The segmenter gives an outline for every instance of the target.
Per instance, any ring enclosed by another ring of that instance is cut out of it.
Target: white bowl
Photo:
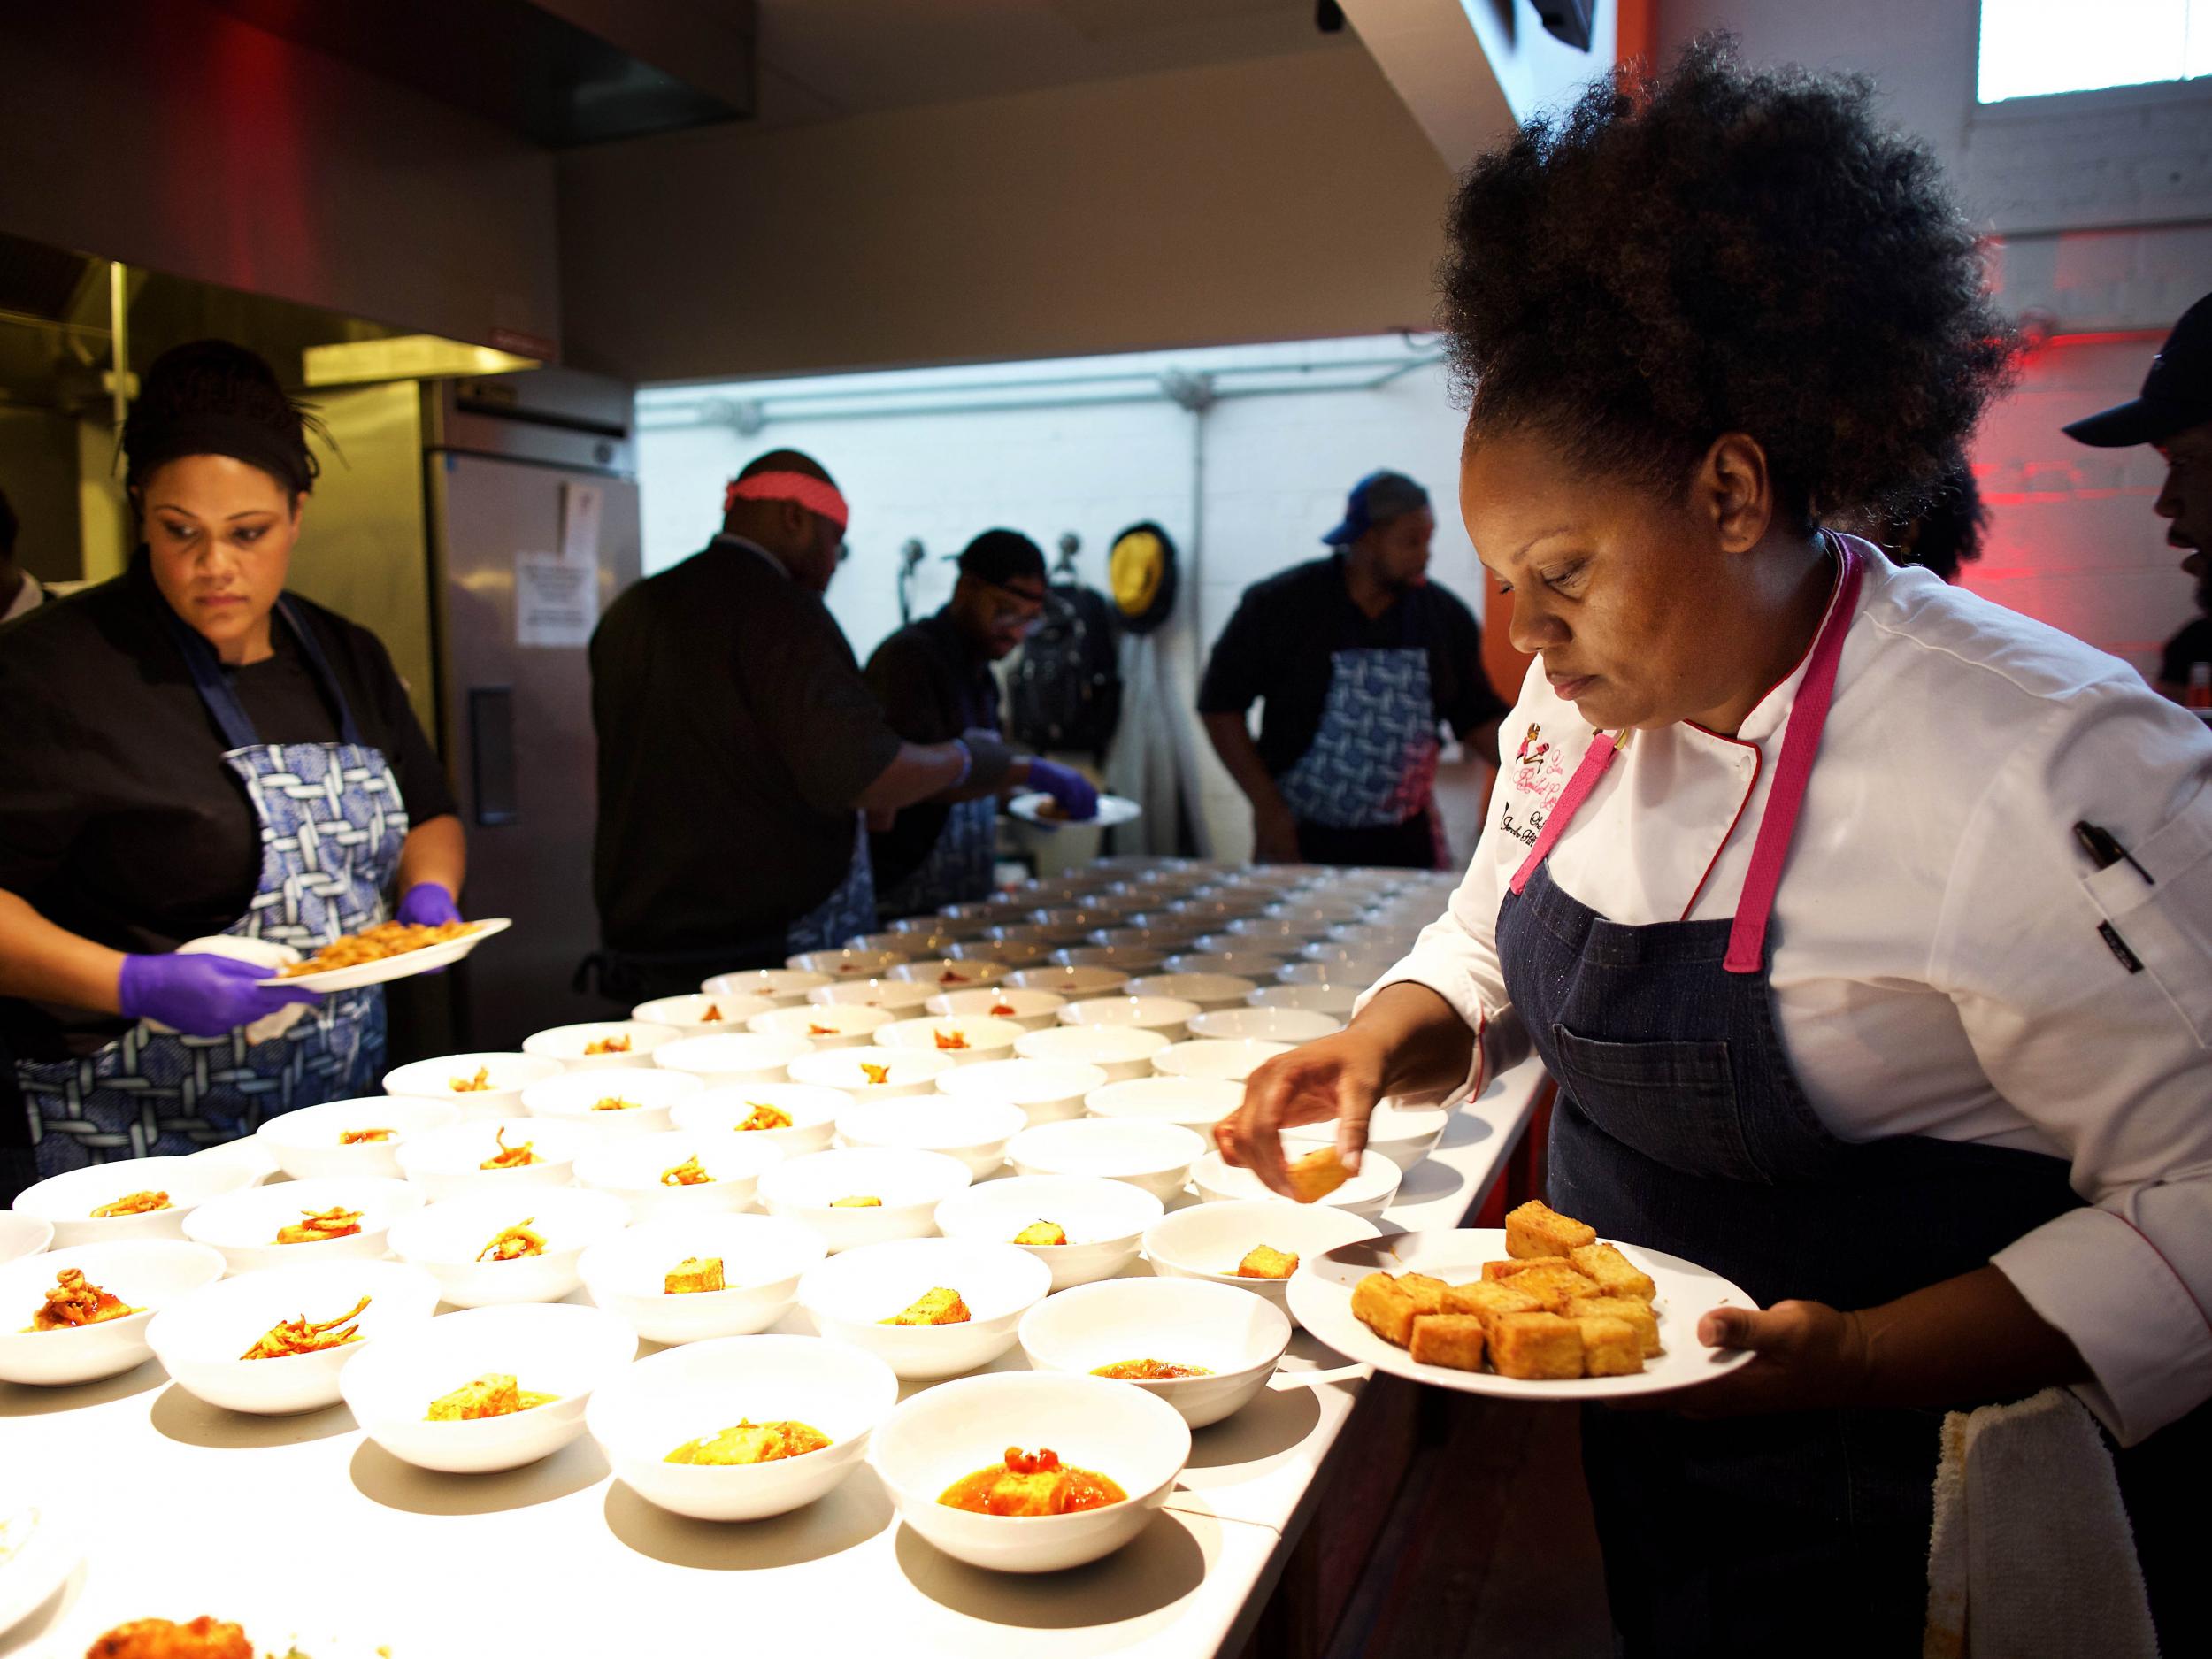
[[[1157,1074],[1182,1078],[1204,1079],[1241,1083],[1265,1061],[1290,1050],[1293,1044],[1248,1039],[1228,1041],[1197,1039],[1168,1046],[1152,1058]]]
[[[286,1112],[262,1123],[255,1137],[286,1175],[296,1180],[344,1177],[400,1177],[397,1152],[410,1137],[449,1126],[462,1118],[458,1107],[438,1100],[385,1095],[328,1102]],[[342,1133],[378,1128],[391,1130],[389,1139],[340,1145]]]
[[[1233,1041],[1249,1040],[1294,1046],[1334,1034],[1345,1029],[1342,1021],[1329,1015],[1287,1009],[1246,1007],[1210,1010],[1196,1017],[1189,1024],[1189,1034],[1195,1039]]]
[[[1160,1198],[1128,1182],[1079,1176],[1018,1176],[979,1183],[941,1202],[935,1212],[938,1229],[945,1237],[975,1242],[1013,1243],[1018,1233],[1042,1219],[1060,1225],[1070,1241],[1061,1246],[1017,1244],[1047,1265],[1054,1291],[1105,1278],[1118,1271],[1136,1256],[1143,1232],[1164,1212]]]
[[[629,1208],[620,1200],[603,1193],[534,1187],[508,1195],[472,1195],[435,1203],[399,1221],[390,1231],[390,1248],[403,1260],[426,1270],[438,1280],[442,1300],[462,1309],[518,1302],[551,1302],[566,1296],[580,1284],[578,1260],[587,1248],[622,1231],[629,1222]],[[526,1221],[547,1240],[542,1254],[505,1261],[477,1260],[495,1234]]]
[[[1288,957],[1256,952],[1193,951],[1168,956],[1161,965],[1160,977],[1238,978],[1255,984],[1267,981]]]
[[[1128,974],[1110,969],[1055,965],[1025,968],[1009,974],[1003,984],[1013,988],[1048,992],[1068,1000],[1102,997],[1121,993],[1127,983]]]
[[[625,1319],[650,1340],[672,1343],[755,1333],[775,1323],[795,1302],[800,1275],[824,1258],[827,1248],[819,1233],[795,1221],[762,1215],[712,1214],[684,1217],[672,1214],[621,1233],[589,1248],[580,1260],[580,1271],[595,1303]],[[671,1269],[694,1257],[719,1257],[724,1263],[725,1290],[667,1294],[664,1279]]]
[[[1363,987],[1320,983],[1291,985],[1280,984],[1263,986],[1246,998],[1248,1006],[1256,1010],[1277,1010],[1310,1012],[1348,1021]]]
[[[1006,1019],[1028,1030],[1047,1029],[1056,1024],[1058,1011],[1067,1005],[1065,998],[1050,992],[1020,989],[1002,985],[984,989],[938,993],[929,997],[924,1006],[932,1016],[969,1019],[981,1016]]]
[[[875,1433],[869,1458],[906,1524],[936,1548],[974,1567],[1016,1572],[1052,1572],[1099,1559],[1134,1540],[1151,1523],[1190,1456],[1190,1428],[1175,1409],[1141,1389],[1095,1378],[1041,1372],[1011,1372],[963,1379],[918,1393],[895,1409]],[[1000,1462],[1009,1446],[1056,1450],[1065,1463],[1111,1478],[1127,1494],[1128,1501],[1073,1514],[1032,1517],[991,1516],[951,1508],[938,1500],[956,1480]]]
[[[1403,1106],[1386,1100],[1374,1107],[1369,1120],[1366,1150],[1389,1158],[1402,1171],[1411,1168],[1432,1151],[1450,1122],[1451,1111],[1442,1107]],[[1308,1151],[1315,1145],[1334,1145],[1337,1125],[1332,1120],[1286,1128],[1282,1133],[1285,1143],[1298,1143],[1289,1149],[1294,1156]]]
[[[1207,924],[1200,918],[1175,917],[1139,921],[1129,918],[1118,925],[1100,928],[1089,936],[1094,946],[1163,956],[1192,947],[1192,941],[1204,933]]]
[[[735,1133],[741,1140],[758,1140],[779,1149],[787,1158],[828,1148],[833,1140],[835,1118],[852,1104],[852,1097],[842,1091],[791,1083],[775,1083],[704,1090],[677,1104],[671,1115],[675,1129],[713,1135]],[[792,1119],[788,1129],[738,1130],[750,1118],[756,1105],[774,1106]]]
[[[1081,1117],[1083,1097],[1104,1084],[1107,1076],[1101,1068],[1087,1064],[1021,1058],[987,1063],[972,1067],[956,1067],[938,1078],[939,1092],[964,1099],[994,1101],[1021,1107],[1030,1125]]]
[[[513,1052],[477,1052],[442,1056],[401,1066],[385,1074],[381,1084],[389,1095],[434,1100],[454,1105],[463,1122],[521,1116],[520,1095],[526,1085],[560,1073],[567,1068],[558,1058]],[[456,1090],[455,1082],[472,1081],[480,1070],[487,1073],[488,1089]]]
[[[280,1172],[274,1154],[261,1141],[257,1133],[224,1141],[220,1141],[184,1156],[198,1164],[224,1165],[245,1171],[250,1186],[264,1183]]]
[[[1378,1222],[1396,1195],[1402,1172],[1394,1162],[1371,1148],[1362,1156],[1359,1171],[1313,1206],[1341,1209]],[[1192,1178],[1201,1198],[1210,1203],[1230,1201],[1269,1199],[1289,1202],[1267,1188],[1249,1169],[1229,1166],[1218,1150],[1210,1150],[1196,1163]],[[1310,1144],[1293,1143],[1286,1145],[1286,1156],[1293,1159],[1312,1149]]]
[[[22,1190],[12,1207],[19,1213],[52,1223],[54,1248],[131,1240],[182,1239],[185,1218],[201,1203],[257,1184],[252,1170],[243,1165],[166,1156],[114,1161],[89,1165],[43,1179]],[[166,1192],[170,1207],[142,1214],[94,1219],[90,1211],[141,1191]]]
[[[934,994],[994,986],[1005,979],[1011,970],[999,962],[941,956],[903,963],[891,968],[884,977],[890,979],[926,984]]]
[[[792,1062],[792,1081],[846,1092],[858,1101],[933,1094],[937,1078],[954,1068],[957,1060],[952,1055],[910,1048],[873,1046],[803,1056]],[[872,1081],[867,1067],[881,1068],[885,1081]]]
[[[1349,906],[1325,915],[1297,912],[1294,907],[1286,907],[1284,913],[1238,918],[1226,924],[1225,931],[1228,935],[1266,941],[1290,941],[1293,952],[1298,944],[1329,936],[1329,931],[1340,915],[1348,918],[1358,913]]]
[[[745,1210],[753,1202],[759,1174],[782,1160],[783,1151],[754,1134],[676,1130],[614,1140],[583,1152],[576,1161],[576,1179],[585,1189],[610,1194],[625,1202],[634,1223],[642,1223],[667,1214],[715,1214]],[[664,1183],[662,1173],[695,1156],[710,1179],[689,1185]]]
[[[51,1245],[55,1225],[49,1220],[12,1210],[0,1210],[0,1265],[44,1251]]]
[[[946,1198],[967,1186],[972,1178],[967,1164],[948,1155],[903,1148],[852,1147],[790,1159],[764,1173],[758,1186],[758,1201],[770,1215],[801,1222],[820,1234],[832,1252],[891,1240],[924,1237],[933,1231],[935,1208]],[[876,1196],[881,1204],[869,1207],[836,1207],[836,1199],[856,1196]]]
[[[426,1199],[424,1188],[395,1177],[321,1178],[244,1189],[212,1201],[192,1212],[184,1225],[188,1239],[221,1251],[230,1272],[240,1274],[328,1262],[382,1259],[389,1230],[398,1220],[421,1209]],[[334,1208],[360,1212],[360,1232],[338,1238],[289,1245],[274,1241],[279,1229]]]
[[[1303,1205],[1271,1194],[1264,1199],[1202,1203],[1170,1213],[1148,1229],[1142,1246],[1156,1276],[1208,1281],[1249,1293],[1288,1314],[1287,1279],[1240,1278],[1235,1269],[1248,1253],[1258,1246],[1292,1252],[1306,1263],[1339,1246],[1379,1236],[1382,1231],[1372,1219],[1342,1208],[1323,1204]]]
[[[813,1052],[813,1044],[806,1039],[784,1035],[764,1035],[749,1032],[681,1039],[654,1053],[653,1064],[660,1069],[695,1076],[705,1087],[720,1087],[787,1080],[790,1064]]]
[[[1198,1003],[1202,1010],[1242,1005],[1246,996],[1258,986],[1254,979],[1233,974],[1206,972],[1202,973],[1160,973],[1132,980],[1128,988],[1131,995],[1171,996]]]
[[[852,935],[841,941],[842,949],[862,952],[889,952],[903,958],[910,956],[917,948],[910,935],[887,930]]]
[[[1026,1028],[1013,1021],[985,1016],[970,1018],[933,1016],[891,1021],[874,1034],[875,1046],[887,1049],[910,1050],[944,1055],[961,1066],[1011,1057],[1016,1041],[1026,1034]],[[943,1045],[956,1041],[964,1046],[950,1048]]]
[[[1399,959],[1396,954],[1383,948],[1381,944],[1363,938],[1348,941],[1340,939],[1310,942],[1301,949],[1301,959],[1343,967],[1342,977],[1348,979],[1370,979]]]
[[[1062,1025],[1072,1026],[1113,1026],[1161,1031],[1173,1040],[1182,1037],[1189,1021],[1202,1012],[1196,1003],[1175,997],[1132,995],[1078,1001],[1062,1008],[1057,1018]]]
[[[1214,1125],[1240,1108],[1244,1094],[1241,1084],[1214,1079],[1152,1076],[1105,1085],[1085,1097],[1087,1113],[1100,1118],[1164,1121],[1179,1125],[1208,1139]]]
[[[433,1203],[475,1193],[499,1194],[523,1188],[532,1191],[567,1187],[572,1180],[574,1158],[598,1138],[576,1125],[547,1118],[519,1117],[493,1121],[467,1122],[412,1137],[402,1148],[398,1160],[404,1179],[421,1187]],[[529,1144],[538,1162],[519,1167],[488,1170],[481,1165],[502,1150],[498,1137],[503,1132],[508,1150]]]
[[[1022,922],[988,926],[983,937],[995,943],[1045,946],[1050,948],[1064,947],[1079,944],[1091,929],[1089,924],[1071,922],[1051,924]]]
[[[1194,1162],[1204,1153],[1208,1142],[1194,1131],[1175,1124],[1153,1121],[1088,1118],[1041,1125],[1025,1131],[1010,1143],[1006,1155],[1019,1174],[1084,1176],[1129,1182],[1165,1202],[1185,1185]]]
[[[0,1382],[65,1386],[127,1372],[150,1356],[147,1330],[154,1316],[222,1277],[225,1263],[219,1251],[179,1239],[147,1238],[69,1247],[18,1259],[0,1267]],[[81,1270],[90,1286],[107,1291],[139,1312],[96,1324],[47,1332],[26,1330],[64,1269]]]
[[[897,1403],[899,1380],[882,1361],[850,1347],[796,1336],[744,1336],[705,1342],[641,1360],[595,1395],[586,1419],[616,1476],[652,1503],[680,1515],[707,1521],[753,1520],[786,1513],[826,1495],[860,1466],[871,1433]],[[667,1455],[680,1445],[734,1425],[741,1419],[757,1423],[797,1418],[827,1437],[831,1444],[814,1452],[757,1464],[723,1466],[671,1463]]]
[[[1166,951],[1160,948],[1125,946],[1072,945],[1057,948],[1050,952],[1049,961],[1058,965],[1075,968],[1103,969],[1133,977],[1159,972],[1166,959]]]
[[[591,1022],[565,1025],[534,1033],[523,1041],[525,1054],[559,1060],[567,1070],[624,1069],[650,1066],[656,1049],[683,1039],[680,1032],[672,1026],[634,1020]],[[626,1051],[594,1054],[585,1052],[593,1043],[626,1039],[630,1042]]]
[[[713,995],[701,992],[663,997],[641,1003],[631,1011],[634,1020],[672,1026],[684,1035],[718,1034],[745,1028],[749,1018],[776,1007],[777,1003],[765,996],[741,995]]]
[[[862,979],[882,977],[888,970],[910,960],[904,953],[896,949],[844,949],[803,953],[785,959],[788,969],[825,974],[835,980]]]
[[[850,1006],[885,1010],[895,1017],[914,1017],[936,993],[936,987],[928,983],[886,979],[870,979],[864,980],[826,984],[807,993],[804,1002],[820,1007]]]
[[[1022,1058],[1094,1065],[1104,1072],[1109,1082],[1150,1074],[1152,1057],[1170,1041],[1163,1033],[1130,1027],[1091,1026],[1063,1026],[1025,1033],[1014,1044],[1015,1053]]]
[[[805,1001],[809,991],[833,983],[831,975],[779,968],[733,972],[711,977],[702,983],[701,991],[709,995],[744,995],[759,997],[776,1006],[790,1006]]]
[[[617,1077],[593,1071],[569,1072],[530,1085],[523,1093],[523,1107],[531,1118],[573,1125],[597,1141],[653,1134],[668,1129],[673,1106],[703,1091],[705,1086],[699,1077],[682,1071],[657,1066],[628,1069]],[[624,1107],[598,1110],[598,1103],[610,1099],[627,1102]],[[742,1040],[710,1037],[687,1041],[710,1043]]]
[[[1051,1271],[1032,1254],[1010,1244],[913,1237],[848,1250],[809,1270],[801,1279],[797,1299],[823,1336],[864,1349],[879,1357],[902,1379],[925,1379],[953,1376],[987,1363],[1013,1347],[1020,1317],[1049,1293]],[[957,1291],[972,1317],[954,1325],[907,1326],[884,1323],[933,1289],[941,1287]]]
[[[816,1052],[871,1045],[873,1033],[896,1018],[892,1011],[880,1007],[856,1003],[807,1004],[758,1013],[748,1022],[747,1029],[754,1033],[774,1038],[803,1040]]]
[[[1187,955],[1194,957],[1212,956],[1248,958],[1265,962],[1267,976],[1283,961],[1296,957],[1302,941],[1279,938],[1256,937],[1225,931],[1202,935],[1190,945]],[[1216,970],[1177,968],[1178,972],[1210,972]],[[1240,969],[1223,970],[1240,974]]]
[[[1093,1284],[1052,1296],[1025,1314],[1018,1334],[1031,1364],[1040,1372],[1090,1374],[1103,1366],[1147,1358],[1204,1368],[1210,1375],[1170,1379],[1116,1379],[1155,1395],[1174,1408],[1194,1429],[1211,1425],[1244,1408],[1265,1388],[1293,1335],[1293,1322],[1280,1306],[1195,1279],[1134,1277]]]
[[[581,1306],[485,1307],[413,1325],[373,1344],[340,1373],[342,1394],[365,1433],[396,1458],[438,1472],[480,1473],[520,1467],[557,1452],[581,1434],[591,1394],[630,1366],[638,1340],[629,1326],[603,1310]],[[462,1421],[427,1421],[430,1402],[486,1373],[512,1374],[522,1389],[557,1395],[546,1404],[504,1416]]]
[[[1025,1112],[1017,1105],[941,1094],[926,1097],[857,1103],[839,1117],[836,1129],[848,1146],[857,1148],[906,1148],[942,1153],[958,1159],[979,1179],[996,1171],[1003,1164],[1007,1141],[1029,1125]]]
[[[341,1371],[373,1343],[433,1317],[439,1300],[437,1286],[428,1273],[400,1263],[373,1260],[349,1260],[272,1269],[208,1286],[155,1316],[147,1331],[147,1341],[174,1380],[189,1393],[218,1408],[252,1414],[282,1415],[321,1409],[339,1402]],[[306,1354],[255,1361],[241,1357],[275,1325],[293,1319],[337,1320],[365,1295],[372,1300],[354,1318],[360,1340]]]
[[[1361,993],[1367,989],[1370,982],[1366,978],[1356,978],[1348,972],[1327,964],[1300,959],[1285,964],[1275,972],[1275,980],[1282,985],[1356,985]]]

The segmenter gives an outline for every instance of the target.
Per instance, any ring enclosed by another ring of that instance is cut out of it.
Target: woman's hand
[[[1343,1032],[1302,1045],[1266,1062],[1248,1079],[1242,1106],[1213,1127],[1217,1143],[1229,1164],[1250,1168],[1272,1191],[1291,1194],[1279,1138],[1282,1128],[1335,1118],[1338,1124],[1337,1146],[1347,1167],[1356,1171],[1373,1106],[1380,1096],[1389,1050],[1380,1035],[1356,1024]]]
[[[1858,1317],[1815,1302],[1788,1300],[1765,1310],[1725,1307],[1706,1312],[1697,1324],[1696,1340],[1706,1348],[1752,1351],[1752,1363],[1713,1381],[1685,1390],[1621,1403],[1623,1409],[1674,1410],[1694,1417],[1715,1417],[1823,1409],[1866,1403],[1870,1376],[1869,1348]]]

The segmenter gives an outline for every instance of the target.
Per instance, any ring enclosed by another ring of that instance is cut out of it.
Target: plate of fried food
[[[509,918],[424,925],[387,920],[329,941],[261,984],[271,986],[296,986],[319,992],[345,991],[431,972],[461,960],[484,941],[512,926]]]
[[[1749,1362],[1749,1351],[1711,1349],[1697,1341],[1694,1325],[1704,1312],[1721,1306],[1755,1308],[1757,1302],[1733,1283],[1681,1257],[1599,1238],[1593,1228],[1532,1200],[1508,1214],[1505,1229],[1458,1229],[1393,1234],[1339,1247],[1303,1263],[1288,1286],[1290,1310],[1314,1336],[1348,1357],[1394,1375],[1459,1391],[1525,1399],[1617,1398],[1661,1393],[1708,1381]]]
[[[1080,819],[1070,818],[1050,795],[1038,791],[1018,794],[1008,802],[1007,810],[1011,815],[1034,826],[1052,829],[1078,825],[1085,827],[1105,828],[1132,822],[1142,816],[1142,808],[1137,801],[1118,795],[1100,794],[1094,817]]]

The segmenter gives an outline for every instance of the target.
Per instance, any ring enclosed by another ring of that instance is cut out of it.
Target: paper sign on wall
[[[515,559],[516,633],[518,648],[580,648],[588,644],[598,618],[598,572],[595,565],[580,565],[555,554],[519,553]]]
[[[561,484],[560,533],[560,557],[570,564],[595,565],[598,559],[603,490],[600,484],[570,480]]]

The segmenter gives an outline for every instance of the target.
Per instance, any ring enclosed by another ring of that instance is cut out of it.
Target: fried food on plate
[[[1291,1196],[1300,1203],[1316,1202],[1344,1184],[1350,1177],[1333,1147],[1320,1147],[1287,1164],[1286,1171],[1291,1188]]]
[[[241,1626],[202,1615],[183,1624],[165,1618],[134,1619],[99,1635],[87,1651],[86,1659],[255,1659],[256,1650]]]
[[[1566,1257],[1574,1250],[1597,1242],[1596,1230],[1586,1224],[1559,1214],[1540,1201],[1531,1200],[1510,1211],[1506,1217],[1507,1252],[1509,1256],[1524,1259],[1548,1256]]]
[[[1472,1371],[1481,1370],[1485,1353],[1486,1334],[1482,1319],[1471,1314],[1444,1313],[1417,1316],[1413,1321],[1409,1346],[1409,1356],[1415,1362]]]
[[[1414,1273],[1394,1276],[1378,1271],[1365,1276],[1354,1289],[1350,1311],[1385,1340],[1402,1348],[1409,1346],[1414,1320],[1420,1316],[1444,1313],[1449,1286],[1430,1277]]]
[[[312,956],[279,969],[280,977],[294,977],[379,961],[460,938],[476,932],[480,925],[457,921],[426,926],[388,920],[326,943]]]
[[[1578,1325],[1548,1311],[1503,1315],[1492,1323],[1491,1363],[1501,1376],[1526,1380],[1561,1380],[1578,1379],[1583,1375],[1583,1339]]]
[[[1648,1275],[1637,1269],[1614,1244],[1602,1242],[1576,1248],[1569,1257],[1574,1267],[1595,1282],[1606,1295],[1632,1298],[1649,1304],[1656,1296],[1656,1284]]]
[[[1577,1321],[1594,1318],[1613,1318],[1627,1322],[1637,1334],[1640,1352],[1644,1357],[1655,1357],[1662,1352],[1656,1316],[1648,1302],[1632,1297],[1599,1297],[1578,1298],[1570,1304],[1565,1316]]]

